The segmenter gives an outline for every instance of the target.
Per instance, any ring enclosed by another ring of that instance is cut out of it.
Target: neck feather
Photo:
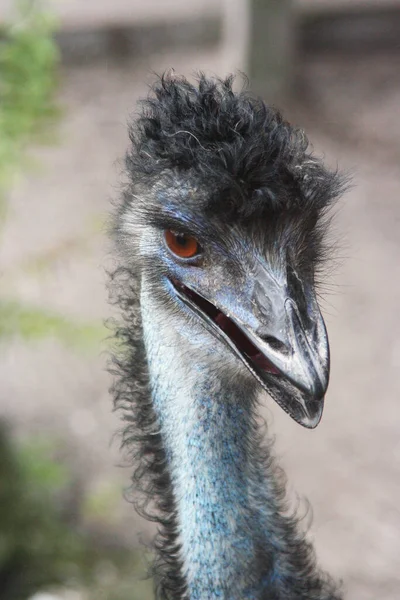
[[[257,507],[257,498],[252,496],[256,486],[251,486],[253,451],[252,399],[220,379],[210,382],[209,368],[199,364],[190,372],[188,361],[191,357],[182,344],[179,352],[171,353],[170,344],[159,340],[171,340],[171,334],[145,319],[145,335],[148,349],[154,408],[158,418],[165,447],[177,511],[181,562],[190,600],[218,598],[260,598],[262,586],[266,585],[266,580],[273,572],[272,556],[266,556],[267,539],[263,539],[263,515]],[[235,590],[235,596],[226,594],[228,590]]]
[[[201,328],[193,330],[194,345],[189,346],[188,338],[163,315],[162,307],[148,285],[143,280],[140,301],[143,339],[139,345],[145,351],[148,370],[147,391],[150,396],[145,403],[141,397],[140,411],[136,409],[135,427],[142,428],[142,436],[127,429],[126,442],[139,441],[141,464],[135,472],[134,482],[149,495],[155,495],[156,517],[163,527],[155,546],[159,552],[156,574],[158,585],[157,597],[161,599],[210,600],[282,600],[290,599],[340,600],[331,583],[316,570],[312,549],[299,532],[295,519],[284,514],[284,485],[268,449],[261,446],[261,436],[256,420],[257,397],[254,388],[248,389],[234,373],[235,363],[232,357],[232,371],[218,370],[217,349],[205,353]],[[127,386],[117,400],[120,404],[133,389]]]

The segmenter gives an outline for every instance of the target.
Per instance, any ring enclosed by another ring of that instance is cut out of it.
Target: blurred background
[[[241,70],[249,74],[251,90],[281,107],[290,121],[306,129],[317,153],[353,176],[353,186],[338,207],[332,235],[338,243],[322,302],[332,346],[332,376],[323,420],[317,431],[302,430],[270,401],[265,409],[281,463],[287,472],[291,497],[307,498],[314,509],[310,534],[323,567],[343,583],[346,598],[395,600],[400,594],[400,400],[399,393],[400,341],[400,0],[153,0],[55,0],[51,3],[0,1],[0,596],[2,600],[151,600],[151,583],[144,578],[150,557],[142,544],[151,534],[150,526],[138,518],[123,496],[131,474],[113,438],[120,426],[108,393],[110,379],[105,369],[110,346],[103,320],[111,315],[106,289],[106,269],[113,265],[105,228],[111,200],[118,197],[124,151],[128,145],[126,122],[154,75],[170,67],[191,77],[196,70],[223,75]]]

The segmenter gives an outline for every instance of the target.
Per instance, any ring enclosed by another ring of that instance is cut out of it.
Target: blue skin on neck
[[[252,458],[254,388],[247,392],[238,372],[242,365],[218,341],[211,340],[200,324],[190,323],[190,336],[187,336],[181,325],[175,327],[173,314],[168,321],[144,282],[142,290],[142,315],[155,411],[158,417],[170,471],[178,513],[179,538],[182,548],[181,557],[191,600],[237,599],[258,600],[273,583],[276,578],[271,561],[267,560],[260,564],[259,549],[268,547],[267,523],[260,507],[268,493],[257,499],[253,495],[263,477],[261,472],[255,474]],[[192,364],[192,356],[196,356],[196,364]],[[195,347],[191,346],[190,339],[194,340]]]

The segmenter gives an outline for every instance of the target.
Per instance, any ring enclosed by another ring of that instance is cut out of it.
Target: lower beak
[[[329,378],[329,345],[325,325],[313,292],[306,293],[302,290],[301,302],[297,303],[287,286],[276,286],[271,295],[271,282],[268,284],[268,296],[256,290],[252,301],[257,308],[258,328],[242,328],[253,344],[266,357],[273,367],[280,377],[272,377],[262,373],[262,369],[257,369],[258,378],[265,379],[265,386],[273,398],[298,422],[307,427],[315,427],[321,419],[325,394],[328,386]]]

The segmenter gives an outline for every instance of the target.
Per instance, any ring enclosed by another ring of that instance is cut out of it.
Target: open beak
[[[239,326],[260,353],[252,357],[253,367],[262,385],[290,416],[305,427],[313,428],[317,426],[322,416],[324,400],[329,380],[329,345],[324,321],[315,300],[312,300],[313,321],[300,313],[298,305],[292,297],[286,295],[282,289],[280,317],[271,328],[263,325],[256,331]],[[273,368],[268,366],[268,361]],[[267,303],[269,309],[271,303]]]
[[[264,388],[290,416],[305,427],[312,428],[317,426],[322,416],[324,397],[329,382],[329,347],[325,325],[312,288],[304,285],[293,270],[278,278],[263,266],[258,265],[253,273],[252,280],[246,284],[244,289],[227,292],[223,287],[212,291],[212,300],[176,281],[172,282],[179,297],[206,322],[208,327],[236,353]]]

